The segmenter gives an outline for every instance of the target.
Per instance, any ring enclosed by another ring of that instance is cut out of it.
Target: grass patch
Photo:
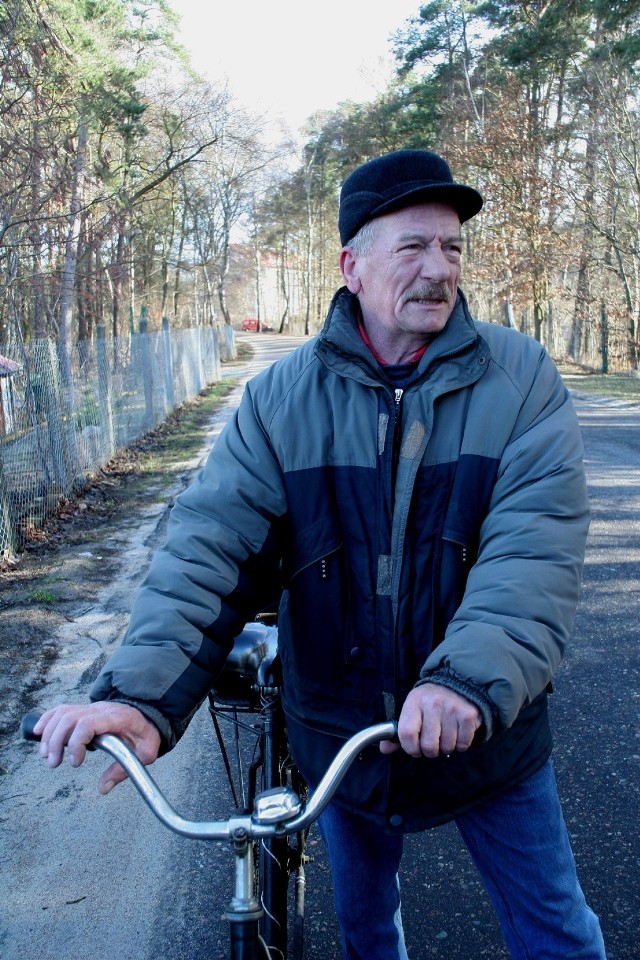
[[[139,467],[144,473],[161,471],[170,474],[171,467],[190,459],[196,454],[202,445],[204,432],[203,425],[215,411],[220,402],[237,385],[234,379],[226,379],[209,387],[198,396],[173,412],[165,422],[138,441],[133,447],[140,456]]]
[[[54,604],[58,601],[58,597],[53,591],[42,588],[36,588],[30,592],[30,598],[33,602],[49,604]]]
[[[633,401],[640,401],[640,378],[629,374],[587,374],[565,373],[561,371],[563,378],[569,388],[579,393],[607,396]]]

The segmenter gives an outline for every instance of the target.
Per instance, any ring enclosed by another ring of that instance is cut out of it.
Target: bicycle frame
[[[209,694],[209,709],[235,806],[245,813],[252,808],[258,792],[288,785],[304,796],[306,788],[289,752],[280,696],[281,682],[277,630],[262,618],[248,625],[237,638],[223,670]],[[260,933],[273,958],[301,960],[303,953],[306,830],[293,835],[263,838],[255,843],[255,865],[261,909]],[[290,911],[288,889],[291,876],[295,881],[295,909]]]

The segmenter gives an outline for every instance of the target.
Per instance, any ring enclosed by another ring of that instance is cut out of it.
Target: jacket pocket
[[[334,523],[323,517],[295,534],[291,546],[289,559],[285,569],[285,585],[290,589],[298,585],[300,578],[308,574],[313,578],[315,569],[321,582],[327,583],[329,579],[329,571],[333,572],[333,566],[329,567],[329,558],[338,556],[342,551],[342,539]]]
[[[437,561],[434,567],[434,595],[437,599],[434,616],[433,647],[441,642],[448,625],[455,614],[463,598],[469,573],[477,557],[477,545],[475,540],[459,533],[453,534],[445,530],[440,541]]]
[[[323,519],[297,534],[291,553],[289,569],[279,617],[283,666],[292,680],[299,680],[307,691],[322,690],[324,695],[337,694],[345,664],[345,654],[349,612],[349,586],[343,544],[335,526]]]

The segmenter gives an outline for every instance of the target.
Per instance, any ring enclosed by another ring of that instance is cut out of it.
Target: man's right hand
[[[43,714],[34,727],[34,732],[41,737],[40,755],[47,760],[50,767],[57,767],[62,761],[66,746],[69,763],[75,767],[83,763],[86,753],[86,747],[96,735],[109,733],[116,735],[129,745],[143,764],[150,764],[157,758],[161,743],[161,738],[157,727],[138,710],[130,705],[109,701],[99,701],[89,705],[62,705]],[[110,765],[100,778],[99,787],[101,793],[106,794],[118,783],[127,778],[127,774],[117,762]]]

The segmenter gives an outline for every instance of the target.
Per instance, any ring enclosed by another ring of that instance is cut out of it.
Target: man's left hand
[[[400,748],[404,749],[410,756],[435,758],[440,754],[448,755],[456,751],[464,751],[469,748],[482,721],[480,712],[477,707],[461,695],[434,683],[427,683],[411,690],[404,703],[398,723],[398,742],[384,741],[379,745],[382,753],[391,753]]]

